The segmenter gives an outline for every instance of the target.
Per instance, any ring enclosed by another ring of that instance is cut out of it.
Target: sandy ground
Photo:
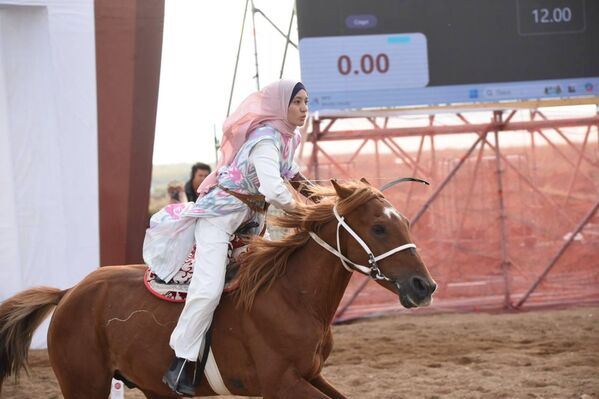
[[[356,322],[334,327],[335,348],[324,369],[324,375],[351,398],[397,399],[402,398],[520,398],[599,399],[599,306],[552,310],[544,310],[506,314],[470,314],[404,315]],[[17,386],[12,379],[5,382],[1,397],[19,399],[62,398],[45,351],[31,351],[30,356],[32,369],[31,376],[24,376]],[[144,397],[138,390],[128,390],[125,395],[127,399]]]

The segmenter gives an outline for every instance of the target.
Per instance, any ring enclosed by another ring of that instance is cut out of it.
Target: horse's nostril
[[[413,277],[411,280],[411,285],[419,299],[424,299],[428,294],[427,284],[422,278],[418,277]]]

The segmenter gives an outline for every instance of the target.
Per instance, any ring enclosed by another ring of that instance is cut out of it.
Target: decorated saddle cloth
[[[151,269],[147,269],[144,276],[144,283],[146,287],[153,295],[170,302],[184,302],[186,298],[188,288],[192,278],[195,259],[195,244],[191,252],[184,261],[180,269],[171,280],[167,282],[159,278]],[[239,259],[240,255],[246,252],[248,247],[241,234],[236,234],[229,244],[228,257],[225,284],[223,292],[227,292],[234,291],[238,286],[238,272],[241,266]]]
[[[173,302],[185,302],[189,285],[192,277],[195,260],[195,241],[193,237],[195,218],[181,218],[180,214],[185,209],[191,207],[193,203],[187,204],[174,204],[168,205],[152,217],[151,225],[158,220],[164,231],[149,240],[147,233],[144,245],[144,258],[149,267],[145,272],[144,281],[146,288],[153,294],[162,299]],[[241,265],[239,258],[248,248],[246,241],[248,237],[259,234],[264,230],[265,219],[263,214],[254,213],[253,218],[242,224],[232,237],[229,243],[228,256],[224,292],[234,291],[238,286],[237,275]],[[175,267],[164,273],[152,268],[152,264],[158,264],[164,258],[168,258],[171,263],[175,258],[179,260]]]

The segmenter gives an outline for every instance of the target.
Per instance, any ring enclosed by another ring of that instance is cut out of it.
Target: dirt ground
[[[468,314],[404,315],[359,321],[334,327],[335,347],[324,369],[324,375],[340,390],[352,398],[398,399],[403,398],[518,398],[599,399],[599,306],[500,314],[472,313]],[[31,351],[30,358],[32,368],[31,377],[23,376],[17,386],[12,379],[5,382],[1,397],[17,399],[55,399],[62,398],[45,351]],[[128,390],[125,395],[127,399],[144,397],[138,390]]]

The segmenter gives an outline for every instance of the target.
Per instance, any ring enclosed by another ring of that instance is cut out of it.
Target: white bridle
[[[341,261],[344,268],[350,272],[357,271],[370,277],[375,280],[382,280],[395,282],[394,280],[384,275],[378,266],[377,261],[381,260],[401,251],[411,248],[417,249],[414,243],[405,244],[397,247],[380,255],[375,256],[367,245],[351,228],[345,221],[344,217],[340,216],[337,210],[337,204],[333,208],[333,212],[338,221],[336,236],[337,245],[337,249],[332,247],[313,232],[309,232],[312,239],[325,249],[338,257]],[[341,253],[340,236],[340,227],[343,226],[348,233],[353,236],[356,241],[361,245],[369,257],[368,266],[361,265],[351,261]],[[353,268],[348,265],[349,264],[353,265]]]

